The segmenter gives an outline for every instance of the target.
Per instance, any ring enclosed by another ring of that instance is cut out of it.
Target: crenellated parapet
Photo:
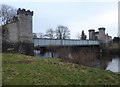
[[[104,27],[100,27],[100,28],[97,29],[100,30],[104,30],[105,32],[105,28]]]
[[[30,15],[33,16],[33,11],[23,9],[19,8],[17,11],[17,15],[20,14]]]
[[[87,30],[89,31],[89,38],[90,40],[94,40],[95,38],[95,31],[96,30],[92,29]]]
[[[87,31],[91,32],[95,32],[95,30],[94,29],[90,29]]]

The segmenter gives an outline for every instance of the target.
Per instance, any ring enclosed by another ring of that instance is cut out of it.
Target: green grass
[[[3,62],[2,68],[3,66],[2,77],[3,85],[101,85],[99,84],[106,85],[117,85],[118,83],[118,75],[114,73],[103,70],[99,70],[99,69],[82,66],[79,66],[75,64],[62,62],[62,60],[61,59],[53,58],[37,58],[20,54],[3,53],[2,56],[2,64]]]

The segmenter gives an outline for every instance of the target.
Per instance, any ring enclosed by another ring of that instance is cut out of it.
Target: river
[[[113,72],[120,72],[120,58],[116,57],[112,58],[112,60],[108,62],[106,70],[109,70]]]
[[[104,57],[100,60],[98,60],[99,66],[99,67],[103,69],[112,71],[113,72],[120,72],[120,57],[116,55],[111,55],[113,56],[106,56]],[[55,53],[49,52],[43,53],[45,54],[40,54],[40,51],[35,51],[34,54],[35,52],[35,57],[40,58],[51,58],[53,56],[56,58],[59,56]]]

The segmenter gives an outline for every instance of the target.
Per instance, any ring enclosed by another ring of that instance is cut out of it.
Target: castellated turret
[[[33,11],[27,10],[27,11],[24,9],[20,9],[20,7],[17,11],[17,15],[20,14],[30,15],[33,16]]]
[[[98,38],[101,42],[105,42],[105,28],[103,27],[99,28],[98,27],[99,33]]]
[[[89,38],[90,40],[94,40],[95,38],[95,30],[94,29],[90,29],[89,32]]]
[[[32,32],[32,21],[33,11],[22,9],[19,8],[17,11],[18,18],[19,22],[18,20],[19,30],[19,41],[22,42],[32,42],[33,40],[33,39],[32,35],[33,37]]]
[[[90,29],[89,32],[89,39],[92,40],[98,40],[102,43],[108,43],[112,41],[112,37],[107,34],[105,34],[105,28],[103,27],[98,28],[99,31],[96,31],[96,33],[94,29]]]

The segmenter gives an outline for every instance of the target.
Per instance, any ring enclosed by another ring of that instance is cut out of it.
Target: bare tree
[[[84,30],[82,30],[81,36],[81,40],[86,40],[86,36],[84,32]]]
[[[54,39],[54,33],[55,33],[53,29],[51,28],[47,30],[45,36],[51,39]]]
[[[66,26],[60,25],[59,25],[56,30],[56,38],[59,39],[69,39],[70,37],[70,31]]]
[[[35,33],[33,33],[33,38],[37,38],[37,34]]]
[[[11,6],[6,5],[2,4],[1,6],[0,4],[0,20],[2,25],[4,25],[10,22],[11,22],[11,21],[16,14],[17,10]]]
[[[81,34],[78,32],[76,35],[77,39],[81,39]]]
[[[37,34],[37,38],[44,38],[45,37],[43,33],[37,33],[36,36]]]

